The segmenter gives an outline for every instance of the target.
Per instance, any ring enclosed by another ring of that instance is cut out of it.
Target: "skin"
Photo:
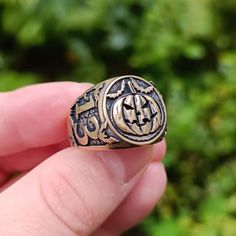
[[[164,155],[166,146],[164,141],[152,146],[123,150],[91,151],[70,147],[67,140],[66,117],[69,109],[77,97],[92,85],[66,82],[33,85],[10,92],[0,94],[0,183],[1,187],[0,200],[0,235],[9,236],[15,235],[20,236],[32,235],[37,236],[85,236],[89,235],[98,236],[113,236],[118,235],[135,225],[148,215],[163,194],[166,184],[166,173],[161,161]]]

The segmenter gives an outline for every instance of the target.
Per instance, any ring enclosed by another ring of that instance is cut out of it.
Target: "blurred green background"
[[[236,236],[236,63],[236,0],[200,0],[196,1],[184,0],[70,0],[0,0],[0,87],[2,91],[13,89],[28,84],[42,82],[63,80],[86,81],[95,83],[116,75],[131,74],[142,76],[155,82],[165,99],[168,111],[168,152],[165,160],[169,181],[165,196],[149,218],[126,235],[159,236],[180,236],[184,235],[199,236]]]

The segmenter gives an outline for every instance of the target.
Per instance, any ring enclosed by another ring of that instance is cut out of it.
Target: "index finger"
[[[0,148],[0,156],[11,154],[31,148],[46,146],[64,141],[67,137],[67,132],[66,121],[68,112],[76,98],[82,94],[87,89],[92,85],[88,84],[81,84],[73,82],[56,82],[54,83],[50,83],[34,85],[26,87],[7,93],[1,94],[0,99]]]

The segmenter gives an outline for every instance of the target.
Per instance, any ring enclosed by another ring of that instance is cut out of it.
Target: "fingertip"
[[[144,146],[146,147],[141,147],[126,149],[114,150],[110,150],[99,152],[97,152],[97,154],[115,173],[118,169],[120,172],[124,172],[125,175],[124,182],[128,182],[129,181],[139,173],[146,168],[153,158],[153,147],[151,146]],[[123,166],[119,169],[118,166]],[[119,170],[123,169],[123,171]]]
[[[139,222],[149,214],[163,195],[164,194],[167,182],[167,177],[165,169],[163,164],[159,162],[152,162],[147,169],[141,179],[129,195],[107,220],[102,227],[104,231],[113,235],[118,235],[123,232],[137,224]]]
[[[166,140],[164,139],[160,142],[155,144],[153,150],[154,148],[154,157],[153,161],[162,161],[165,155],[167,146],[166,144]]]
[[[140,212],[142,216],[143,217],[147,215],[157,203],[163,195],[164,194],[167,182],[167,176],[164,165],[162,163],[158,162],[154,162],[149,165],[142,178],[138,183],[137,187],[133,190],[133,200],[136,201],[136,205],[139,205]]]

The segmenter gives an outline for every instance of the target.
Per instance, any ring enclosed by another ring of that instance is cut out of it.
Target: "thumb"
[[[20,236],[31,235],[39,236],[43,235],[60,236],[89,235],[101,225],[127,195],[142,173],[152,157],[152,148],[149,147],[125,150],[107,151],[100,152],[86,151],[76,148],[68,148],[52,156],[21,179],[3,192],[0,194],[0,223],[1,221],[0,235],[16,235]]]

